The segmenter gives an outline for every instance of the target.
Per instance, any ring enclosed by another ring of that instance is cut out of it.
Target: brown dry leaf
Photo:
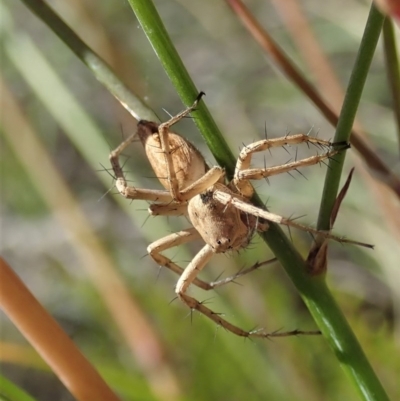
[[[317,237],[311,249],[307,258],[307,264],[309,265],[311,274],[315,275],[320,274],[326,271],[327,267],[327,262],[328,238]],[[344,185],[338,195],[336,199],[331,213],[330,220],[330,225],[329,229],[332,229],[337,217],[342,202],[346,195],[351,182],[354,171],[354,168],[352,168]]]

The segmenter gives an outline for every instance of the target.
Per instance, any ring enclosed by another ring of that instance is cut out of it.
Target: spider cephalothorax
[[[234,195],[224,184],[216,183],[204,192],[192,198],[188,204],[188,215],[191,222],[205,242],[209,244],[215,253],[223,253],[230,250],[238,250],[246,247],[249,243],[255,231],[257,224],[257,218],[251,215],[244,213],[232,205],[224,205],[214,199],[214,194],[217,190],[222,191],[227,191],[229,194]]]

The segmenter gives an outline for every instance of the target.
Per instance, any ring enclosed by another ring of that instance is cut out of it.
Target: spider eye
[[[222,240],[217,240],[216,243],[218,245],[226,245],[230,243],[231,241],[231,239],[229,238],[225,238]],[[231,248],[231,246],[228,247]]]

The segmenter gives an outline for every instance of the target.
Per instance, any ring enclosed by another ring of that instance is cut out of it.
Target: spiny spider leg
[[[320,163],[324,160],[332,157],[341,152],[344,148],[340,149],[336,149],[319,155],[318,154],[313,156],[292,162],[289,162],[279,166],[275,166],[263,169],[249,169],[240,171],[238,175],[240,181],[245,180],[253,180],[260,179],[274,175],[280,174],[286,172],[302,167],[314,165]]]
[[[147,249],[148,253],[154,260],[158,265],[166,267],[181,276],[184,271],[181,267],[174,263],[172,260],[161,254],[161,252],[174,247],[180,245],[190,242],[201,237],[195,228],[190,228],[166,236],[150,244]],[[192,283],[208,291],[209,287],[208,283],[198,279],[197,279]]]
[[[286,332],[273,332],[269,333],[264,330],[246,331],[231,323],[204,305],[205,304],[186,294],[187,289],[194,281],[199,273],[213,256],[214,252],[210,245],[206,244],[194,258],[184,271],[177,284],[175,291],[179,298],[188,306],[193,310],[197,310],[225,329],[239,336],[250,338],[259,337],[257,338],[283,337],[297,335],[317,335],[321,333],[318,331],[303,331],[297,330]]]
[[[186,201],[190,200],[195,196],[203,192],[208,188],[213,185],[224,177],[224,170],[217,166],[215,166],[205,173],[205,175],[189,186],[185,189],[180,192],[181,198],[184,203],[174,202],[169,203],[171,204],[156,204],[150,205],[149,210],[150,215],[181,215],[187,213],[187,205]]]
[[[169,269],[180,276],[182,276],[185,270],[172,261],[172,260],[161,254],[162,251],[184,244],[200,238],[200,235],[195,228],[190,228],[166,236],[154,242],[148,246],[147,250],[150,256],[161,266],[167,267]],[[252,266],[224,279],[214,281],[209,283],[195,277],[191,283],[206,291],[211,290],[229,283],[265,265],[275,262],[276,258],[263,262],[257,262]]]
[[[314,331],[307,331],[295,330],[284,332],[274,331],[276,332],[268,332],[263,329],[261,329],[250,331],[246,331],[233,324],[229,322],[225,319],[221,317],[221,315],[213,311],[204,305],[204,303],[200,302],[184,293],[180,293],[179,297],[183,302],[193,310],[196,310],[208,317],[218,325],[235,334],[242,337],[249,338],[261,338],[284,337],[294,336],[301,335],[319,335],[322,333],[318,330]]]
[[[151,204],[148,209],[149,214],[153,216],[160,216],[158,215],[167,216],[177,216],[186,215],[187,213],[187,204],[185,203],[179,204],[181,203],[172,202],[168,204]]]
[[[215,190],[213,193],[213,197],[219,202],[225,205],[232,205],[236,208],[244,212],[268,221],[283,225],[294,227],[312,234],[320,235],[325,238],[331,239],[339,242],[362,246],[369,248],[373,248],[373,245],[336,236],[329,232],[317,230],[317,229],[298,223],[292,220],[267,211],[245,202],[238,198],[233,194],[226,192],[221,188],[223,190]]]
[[[266,265],[271,264],[277,261],[277,258],[272,258],[272,259],[262,262],[257,262],[251,266],[245,269],[243,269],[239,271],[235,274],[231,276],[215,281],[209,283],[211,288],[213,289],[222,286],[235,280],[247,274],[259,269],[261,267]]]
[[[323,160],[333,156],[350,146],[345,143],[341,143],[333,144],[328,141],[302,134],[290,135],[281,138],[267,139],[259,141],[244,147],[240,153],[236,166],[234,175],[233,184],[241,194],[247,197],[251,197],[254,191],[248,180],[265,178],[274,175],[294,170],[300,167],[313,165],[319,163]],[[307,158],[282,165],[261,169],[250,169],[251,160],[254,153],[265,151],[273,147],[283,147],[289,144],[299,144],[301,143],[310,143],[333,149],[321,155],[317,155]]]
[[[134,133],[121,143],[117,148],[110,152],[109,159],[111,163],[115,176],[115,185],[120,194],[129,199],[137,199],[153,201],[166,202],[171,202],[172,200],[171,194],[165,190],[140,189],[128,185],[127,181],[124,175],[123,170],[119,162],[119,155],[123,152],[125,148],[131,144],[135,138],[137,134]]]

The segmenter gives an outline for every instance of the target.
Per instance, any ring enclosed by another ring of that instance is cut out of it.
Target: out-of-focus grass
[[[29,84],[14,60],[4,58],[4,76],[67,183],[114,262],[115,269],[135,297],[165,350],[165,359],[174,371],[182,398],[201,400],[241,399],[314,400],[355,399],[355,395],[323,340],[314,337],[252,342],[239,339],[219,329],[197,314],[191,319],[186,309],[176,301],[171,303],[176,278],[169,272],[160,270],[145,256],[147,243],[187,223],[170,218],[146,219],[145,203],[129,203],[112,193],[102,196],[112,185],[111,179],[99,164],[107,165],[108,148],[99,144],[108,143],[111,148],[136,127],[134,123],[55,36],[21,5],[6,2],[14,17],[14,40],[30,36],[83,114],[90,117],[98,128],[82,151],[69,134],[61,119],[72,120],[77,141],[89,137],[85,119],[70,115],[69,100],[56,86],[50,85],[34,54],[25,63],[26,73],[35,77],[35,85]],[[2,153],[2,253],[36,295],[116,389],[130,399],[161,399],[105,311],[102,301],[75,255],[75,249],[33,187],[27,169],[23,169],[5,141]],[[264,123],[270,136],[280,136],[288,131],[308,131],[312,125],[324,139],[332,137],[333,130],[290,84],[270,66],[227,8],[221,4],[178,1],[160,2],[156,5],[173,40],[198,87],[207,93],[206,101],[233,151],[264,135]],[[335,232],[377,245],[374,252],[332,244],[329,256],[329,282],[379,376],[393,400],[400,395],[396,386],[399,317],[393,310],[400,293],[388,290],[387,282],[398,279],[398,244],[381,218],[382,212],[355,171],[356,176],[339,216]],[[103,55],[161,117],[165,108],[172,114],[183,108],[125,2],[64,4],[58,11],[81,37]],[[245,327],[265,326],[269,329],[312,328],[312,321],[281,269],[277,265],[240,280],[241,286],[231,285],[211,295],[192,290],[199,299],[210,299],[213,308]],[[357,3],[346,4],[350,18],[345,20],[338,5],[306,3],[308,16],[337,73],[345,84],[352,65],[368,10]],[[303,171],[307,178],[285,176],[272,178],[270,184],[256,183],[257,188],[274,212],[284,215],[308,214],[304,221],[315,223],[315,213],[321,194],[324,168],[314,167]],[[394,123],[390,125],[390,111],[382,55],[378,52],[371,70],[360,112],[363,124],[369,127],[380,155],[394,168],[397,159]],[[208,278],[235,272],[238,268],[271,257],[255,238],[254,247],[238,255],[215,257],[205,273]],[[40,400],[49,399],[50,388],[57,385],[51,375],[41,376],[39,389],[35,390],[25,366],[10,353],[3,373]],[[296,58],[285,30],[271,7],[263,2],[248,2],[263,24],[269,27],[280,42]],[[131,149],[126,167],[134,173],[135,183],[145,187],[158,187],[138,144]],[[204,151],[210,163],[214,163],[190,121],[185,121],[176,128]],[[2,325],[2,340],[24,343],[4,318]],[[199,247],[195,245],[184,251],[173,250],[171,255],[184,265]],[[292,231],[295,246],[306,255],[309,245],[308,236]],[[267,163],[277,164],[289,158],[283,150],[267,156]],[[56,112],[46,102],[59,101]],[[26,56],[23,46],[13,50]],[[345,168],[353,164],[350,157]],[[122,379],[130,375],[132,382]]]

